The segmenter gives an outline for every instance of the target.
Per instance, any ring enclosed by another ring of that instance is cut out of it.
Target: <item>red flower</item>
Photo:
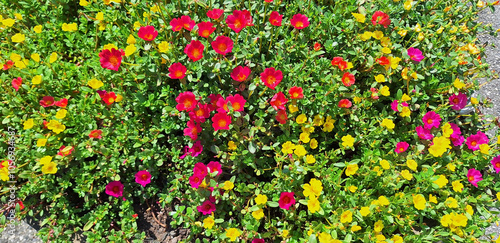
[[[54,105],[54,97],[50,96],[45,96],[41,99],[43,100],[40,100],[39,104],[44,107],[49,107]]]
[[[225,56],[228,53],[232,51],[234,42],[231,39],[231,38],[224,36],[218,36],[215,41],[214,40],[211,44],[213,49],[218,53]]]
[[[19,202],[15,203],[20,205],[20,210],[23,210],[25,208],[24,205],[22,201],[17,201]]]
[[[125,54],[123,50],[117,50],[114,48],[110,49],[112,50],[106,49],[102,50],[99,54],[101,67],[112,70],[117,71],[118,71],[119,68],[121,64],[122,58]]]
[[[212,125],[215,131],[222,129],[223,130],[229,130],[229,124],[231,124],[231,117],[225,113],[216,113],[212,118]]]
[[[277,85],[282,81],[283,77],[282,72],[279,70],[275,70],[274,66],[270,68],[266,68],[262,74],[261,72],[261,77],[262,83],[263,81],[265,85],[273,90],[274,90]]]
[[[94,130],[90,132],[89,137],[89,138],[93,138],[100,139],[102,138],[101,133],[102,135],[102,131],[97,129],[98,130]]]
[[[389,59],[387,57],[383,56],[381,57],[377,59],[376,58],[376,62],[380,64],[381,65],[389,65],[390,63]]]
[[[192,140],[196,140],[198,137],[198,135],[202,130],[201,126],[193,121],[194,120],[189,120],[187,123],[187,128],[184,129],[184,136],[189,136]]]
[[[47,124],[50,123],[45,120],[43,120],[43,128],[46,129],[47,129]]]
[[[12,86],[16,91],[17,92],[22,83],[22,78],[20,77],[16,78],[15,77],[12,81]]]
[[[280,196],[279,203],[279,207],[286,210],[289,210],[290,206],[293,206],[291,205],[295,204],[294,193],[292,192],[282,192]]]
[[[199,36],[206,38],[210,36],[216,29],[213,25],[212,23],[207,21],[208,22],[202,22],[198,23],[198,32]]]
[[[388,15],[385,13],[381,11],[376,11],[372,16],[372,24],[375,25],[379,24],[384,26],[384,28],[387,28],[391,23],[391,21]]]
[[[303,93],[303,89],[300,87],[294,86],[289,89],[290,98],[293,99],[303,99],[304,97]]]
[[[338,106],[338,107],[343,108],[350,108],[352,105],[351,101],[350,101],[347,99],[343,99],[339,101]]]
[[[155,30],[154,26],[144,26],[140,28],[138,32],[138,36],[142,39],[146,41],[152,41],[157,37],[158,33],[159,32]]]
[[[7,70],[13,67],[14,63],[12,60],[8,60],[6,63],[5,65],[4,63],[3,70]]]
[[[138,216],[138,214],[133,214],[132,216],[133,218],[137,218]]]
[[[347,61],[343,60],[343,58],[341,57],[334,57],[331,63],[332,63],[333,66],[337,66],[342,71],[346,69],[348,65]]]
[[[321,48],[321,44],[316,42],[314,45],[314,49],[315,51],[319,51]]]
[[[54,105],[55,105],[62,108],[66,108],[66,107],[68,103],[68,99],[64,98],[60,99],[60,100],[55,102]]]
[[[182,22],[183,26],[186,30],[191,31],[194,27],[196,25],[194,21],[195,20],[191,20],[190,16],[185,15],[181,17],[180,20]]]
[[[209,11],[208,10],[207,15],[208,17],[215,20],[221,18],[219,17],[223,16],[224,10],[220,9],[213,9]]]
[[[295,14],[290,21],[291,21],[291,25],[293,26],[297,29],[303,29],[309,26],[310,22],[309,24],[308,18],[307,16],[300,14]]]
[[[234,111],[236,111],[240,112],[244,111],[244,106],[246,102],[246,101],[243,96],[239,95],[240,94],[236,94],[233,96],[229,96],[226,98],[226,102],[230,102]]]
[[[348,72],[347,72],[343,74],[342,81],[343,84],[348,87],[354,84],[355,83],[355,79],[354,75]]]
[[[277,121],[281,124],[285,124],[287,120],[288,119],[287,114],[285,110],[278,110],[276,117],[275,117]]]
[[[64,156],[62,157],[70,155],[74,150],[74,149],[72,146],[71,149],[66,149],[65,150],[66,146],[62,145],[61,146],[58,153],[56,154],[62,156]]]
[[[177,63],[173,63],[169,68],[169,74],[168,74],[171,79],[183,79],[187,70],[187,68],[179,62]]]
[[[272,107],[276,110],[286,110],[285,105],[288,101],[288,98],[287,100],[285,96],[281,91],[279,92],[273,96],[270,103]]]
[[[274,12],[271,12],[269,21],[270,21],[271,24],[275,26],[281,26],[282,24],[282,19],[283,15],[281,15],[276,11],[272,11]]]
[[[273,1],[273,0],[263,0],[268,3],[274,2]]]
[[[234,10],[232,15],[229,15],[226,19],[226,23],[231,29],[237,33],[238,33],[244,28],[248,26],[253,26],[253,20],[250,14],[251,13],[246,10],[242,10],[242,11],[238,10]]]
[[[192,40],[186,47],[184,51],[193,62],[199,60],[203,57],[204,46],[201,42],[196,40]]]
[[[251,69],[248,67],[239,66],[235,68],[234,68],[231,74],[230,73],[231,78],[235,80],[236,81],[242,82],[246,80],[249,76],[251,72]]]
[[[117,98],[116,94],[114,92],[110,92],[108,93],[107,93],[102,96],[102,100],[108,105],[110,105],[114,103],[116,98]]]
[[[171,20],[170,23],[171,26],[173,31],[176,32],[182,30],[183,26],[183,21],[182,23],[181,19],[180,19],[175,18]]]
[[[198,103],[195,96],[192,92],[188,91],[182,93],[180,93],[176,99],[177,104],[176,107],[179,111],[183,111],[185,110],[189,112],[190,111],[194,110],[194,109]]]

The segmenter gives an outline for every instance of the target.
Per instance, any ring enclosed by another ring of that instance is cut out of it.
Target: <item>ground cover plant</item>
[[[499,121],[481,114],[480,106],[491,106],[487,99],[470,96],[479,87],[478,78],[490,80],[495,76],[484,62],[484,47],[477,43],[477,33],[485,31],[496,36],[496,31],[475,21],[477,12],[499,3],[448,0],[406,1],[379,0],[303,1],[251,0],[247,1],[182,1],[61,0],[57,1],[2,1],[0,59],[3,69],[0,73],[2,97],[2,143],[0,147],[3,214],[0,223],[5,228],[12,211],[18,217],[41,217],[44,228],[38,232],[44,241],[67,242],[77,232],[82,232],[88,242],[142,242],[146,234],[138,230],[136,205],[170,207],[168,226],[190,229],[186,242],[438,242],[472,242],[484,235],[484,228],[498,219],[490,207],[498,207],[500,158],[497,134],[486,135]],[[16,191],[13,201],[10,192],[13,183]]]

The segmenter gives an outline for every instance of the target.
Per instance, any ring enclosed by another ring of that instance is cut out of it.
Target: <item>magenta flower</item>
[[[219,176],[222,172],[221,164],[218,162],[214,161],[210,161],[207,165],[208,170],[209,168],[209,173],[212,173],[217,171],[218,172],[216,176]]]
[[[477,183],[482,180],[483,180],[482,175],[479,171],[473,168],[471,169],[469,169],[467,175],[468,181],[476,187],[478,187]]]
[[[398,100],[394,100],[391,104],[391,109],[396,112],[399,112],[400,111],[398,105],[399,107],[399,103],[400,104]],[[401,107],[407,107],[409,106],[408,103],[404,102],[401,102]]]
[[[279,207],[286,210],[289,210],[290,206],[294,204],[295,204],[294,192],[282,192],[280,196],[279,203]]]
[[[265,243],[265,240],[263,239],[253,239],[251,243]]]
[[[144,187],[151,182],[151,175],[148,171],[144,170],[142,171],[140,171],[135,174],[135,180],[136,182]]]
[[[111,183],[110,181],[106,187],[105,193],[111,196],[117,197],[118,198],[122,196],[123,195],[123,191],[124,185],[119,181],[112,181]]]
[[[183,151],[183,155],[178,158],[183,159],[190,153],[188,151],[189,147],[188,146],[184,146]]]
[[[396,146],[395,152],[399,154],[400,153],[402,153],[406,151],[409,146],[410,145],[406,142],[398,142]]]
[[[231,105],[234,111],[236,111],[240,112],[244,111],[244,106],[246,102],[246,101],[243,96],[239,95],[240,94],[236,94],[233,96],[231,95],[226,98],[226,102],[232,103],[231,104]]]
[[[203,215],[207,215],[210,214],[216,210],[215,204],[210,201],[211,200],[206,200],[203,204],[197,207],[197,210],[203,214]]]
[[[434,137],[431,133],[429,129],[426,129],[421,126],[417,126],[416,129],[417,135],[418,135],[420,139],[427,140],[432,140]]]
[[[489,141],[488,137],[483,133],[480,131],[479,131],[474,135],[472,135],[467,138],[466,143],[469,149],[470,149],[473,151],[478,150],[480,145],[488,143]]]
[[[407,51],[407,53],[413,61],[419,62],[424,59],[424,56],[423,56],[421,51],[420,50],[416,48],[410,47]]]
[[[189,148],[187,152],[193,157],[197,157],[199,155],[203,152],[203,147],[200,140],[199,140],[195,142],[192,147]]]
[[[500,172],[500,155],[496,157],[491,160],[491,163],[497,174]]]
[[[424,128],[430,130],[434,127],[437,128],[439,127],[441,119],[440,115],[434,112],[435,111],[429,111],[431,112],[427,112],[423,117],[422,120],[424,124]]]
[[[208,170],[206,165],[201,162],[197,162],[199,163],[196,163],[193,169],[193,171],[195,174],[199,174],[203,177],[204,177],[208,174]]]
[[[202,183],[205,177],[199,173],[195,172],[190,178],[189,176],[189,182],[192,188],[198,188]]]
[[[449,98],[450,105],[452,105],[452,109],[456,110],[460,110],[464,108],[466,106],[467,102],[467,97],[466,95],[459,92],[458,96],[454,94],[451,96]]]
[[[465,139],[464,137],[459,134],[457,136],[456,134],[452,134],[450,137],[450,139],[452,142],[454,146],[461,146],[463,143]]]
[[[189,136],[192,140],[196,140],[198,138],[198,134],[202,131],[201,125],[196,123],[192,120],[190,120],[187,122],[187,126],[184,130],[184,136]]]

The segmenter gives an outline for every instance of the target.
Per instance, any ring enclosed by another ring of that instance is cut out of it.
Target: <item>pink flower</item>
[[[430,130],[434,127],[437,128],[439,127],[441,119],[440,115],[434,112],[435,111],[429,111],[431,112],[427,112],[423,117],[422,120],[424,124],[424,128]]]
[[[54,104],[54,97],[50,96],[44,96],[39,102],[40,105],[46,108],[47,107],[53,106]]]
[[[410,145],[406,142],[398,142],[396,146],[395,152],[399,154],[400,153],[402,153],[406,151],[409,146]]]
[[[204,178],[208,173],[208,169],[206,165],[201,162],[197,162],[199,163],[196,163],[193,169],[193,173],[195,174],[199,174],[200,175]]]
[[[151,175],[147,170],[143,170],[138,172],[135,174],[135,180],[136,182],[144,187],[151,182]]]
[[[101,134],[102,136],[102,131],[97,129],[98,130],[92,130],[89,135],[89,138],[93,138],[100,139],[102,138]]]
[[[201,126],[193,121],[194,120],[189,120],[187,123],[187,128],[184,129],[184,136],[189,136],[192,140],[196,140],[198,137],[198,135],[202,130]]]
[[[246,80],[249,76],[251,72],[251,69],[248,67],[239,66],[235,68],[234,68],[231,74],[230,73],[231,78],[235,80],[235,81],[242,82]]]
[[[282,24],[282,19],[283,15],[281,15],[276,11],[272,11],[270,15],[269,20],[271,24],[271,25],[276,26],[281,26]]]
[[[219,176],[222,172],[221,164],[218,162],[214,161],[210,161],[207,165],[207,167],[209,171],[209,173],[217,172],[217,175],[215,176]]]
[[[460,135],[452,134],[450,137],[450,139],[452,142],[454,146],[461,146],[463,143],[465,139],[464,137]]]
[[[426,129],[421,126],[417,126],[416,129],[417,135],[418,135],[420,139],[427,140],[432,140],[434,137],[431,133],[429,129]]]
[[[459,93],[458,95],[453,94],[451,97],[450,95],[449,100],[451,106],[452,104],[452,109],[456,110],[460,110],[464,108],[467,104],[467,96],[464,94],[460,92]]]
[[[192,147],[189,148],[187,152],[193,157],[196,157],[200,155],[203,151],[203,147],[200,140],[199,140],[195,142]]]
[[[282,81],[283,77],[282,72],[279,70],[277,70],[273,67],[269,68],[266,68],[262,74],[261,72],[261,79],[264,84],[271,89],[274,90],[277,85]]]
[[[183,111],[185,110],[189,112],[190,111],[194,110],[198,103],[195,96],[192,92],[188,91],[185,92],[181,93],[180,93],[176,99],[175,99],[178,104],[177,103],[176,107],[179,111]]]
[[[221,96],[217,101],[216,104],[217,109],[215,110],[218,112],[225,113],[229,112],[229,109],[227,105],[227,100],[225,99]]]
[[[246,101],[243,96],[239,95],[240,94],[236,94],[233,96],[231,95],[226,98],[226,102],[232,103],[231,104],[231,105],[234,111],[236,111],[240,112],[244,111],[244,106],[246,102]]]
[[[119,198],[120,197],[123,195],[123,191],[124,185],[119,181],[112,181],[111,183],[110,181],[106,187],[105,193],[111,196]]]
[[[203,56],[204,46],[200,41],[196,40],[192,40],[186,47],[184,50],[184,51],[193,62],[200,60]]]
[[[295,14],[290,21],[292,26],[297,29],[303,29],[309,26],[310,23],[307,16],[300,14]]]
[[[214,27],[212,23],[207,21],[208,22],[202,22],[198,23],[198,35],[205,38],[209,37],[216,29],[216,27]]]
[[[15,77],[12,81],[12,86],[16,91],[17,92],[20,87],[22,83],[22,78],[20,77],[16,78]]]
[[[60,149],[59,147],[59,152],[56,154],[64,157],[69,155],[74,151],[74,147],[72,147],[69,151],[64,149],[67,147],[65,145],[61,145]]]
[[[192,188],[198,188],[201,184],[203,181],[205,177],[198,173],[194,173],[190,178],[189,176],[189,182]]]
[[[159,32],[155,30],[154,26],[148,26],[150,25],[141,27],[140,28],[138,32],[138,36],[142,39],[146,41],[152,41],[157,37],[158,33]]]
[[[391,104],[391,109],[396,112],[399,112],[400,111],[399,106],[400,103],[401,105],[401,107],[407,107],[409,106],[408,103],[404,102],[399,103],[399,101],[398,100],[394,100]]]
[[[473,168],[471,169],[469,169],[467,175],[468,181],[476,187],[478,187],[478,182],[483,180],[481,172]]]
[[[251,13],[246,10],[242,10],[242,11],[238,10],[234,10],[232,15],[229,15],[226,19],[226,23],[231,29],[237,33],[238,33],[244,28],[248,26],[253,26],[253,20],[250,14]]]
[[[213,204],[210,200],[206,200],[203,204],[197,207],[197,210],[203,214],[203,215],[207,215],[210,214],[216,210],[215,204]]]
[[[231,38],[224,36],[219,36],[211,43],[213,50],[214,48],[215,52],[225,56],[226,54],[231,52],[233,48],[234,43],[231,39]]]
[[[497,174],[500,172],[500,155],[496,157],[491,160],[491,163]]]
[[[419,62],[424,59],[424,56],[423,56],[421,51],[420,50],[416,48],[410,47],[407,51],[407,53],[413,61]]]
[[[222,15],[223,17],[224,10],[222,9],[213,9],[209,11],[208,10],[207,15],[208,17],[215,20],[219,19]]]
[[[210,109],[208,104],[202,104],[198,103],[198,106],[193,111],[189,112],[189,115],[190,119],[195,121],[196,122],[202,123],[205,122],[206,119],[210,117]]]
[[[211,112],[212,111],[217,110],[218,106],[217,107],[217,103],[220,98],[225,99],[221,96],[223,95],[217,94],[211,94],[207,97],[210,99],[210,104],[208,104],[208,106]]]
[[[273,96],[270,102],[271,106],[276,110],[286,110],[285,106],[288,101],[288,100],[283,93],[284,92],[279,92]]]
[[[214,115],[211,120],[212,120],[212,125],[214,129],[214,131],[223,130],[229,130],[229,126],[231,123],[231,116],[230,116],[225,113],[218,113]]]
[[[253,239],[251,243],[265,243],[265,240],[263,239]]]
[[[282,192],[280,196],[279,203],[279,207],[286,210],[289,210],[290,206],[291,206],[294,204],[295,204],[294,192]]]
[[[122,57],[123,55],[124,57],[125,53],[122,49],[118,50],[114,48],[110,49],[112,50],[106,49],[102,50],[99,54],[101,67],[104,68],[111,70],[118,71],[122,61]]]
[[[489,141],[488,137],[483,133],[480,131],[479,131],[474,135],[472,135],[467,138],[466,143],[469,149],[474,150],[472,151],[478,150],[480,145],[483,144],[487,144]]]
[[[183,79],[185,76],[187,69],[184,65],[179,62],[175,63],[174,63],[168,68],[169,72],[168,76],[172,79]]]
[[[185,15],[181,17],[180,20],[182,22],[183,26],[186,30],[191,31],[194,27],[196,25],[194,21],[195,20],[191,20],[190,16]]]

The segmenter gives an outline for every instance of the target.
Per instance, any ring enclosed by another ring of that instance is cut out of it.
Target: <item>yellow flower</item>
[[[480,0],[479,0],[476,5],[477,5],[478,8],[482,8],[486,6],[486,3]]]
[[[402,237],[398,235],[394,235],[391,240],[395,243],[402,243],[404,242]]]
[[[15,21],[15,19],[7,18],[8,19],[4,19],[2,22],[2,24],[8,27],[12,27],[14,25]]]
[[[415,208],[419,210],[424,210],[426,206],[426,202],[425,198],[422,194],[418,194],[413,196],[413,203]]]
[[[401,176],[405,179],[409,181],[413,179],[413,177],[412,172],[411,174],[408,170],[405,170],[401,171]]]
[[[228,143],[228,147],[229,149],[234,151],[235,150],[237,149],[237,146],[235,142],[233,141],[229,141]]]
[[[391,45],[390,38],[388,37],[382,37],[380,40],[381,44],[383,47],[387,47]]]
[[[308,143],[310,140],[309,135],[311,134],[303,132],[299,135],[300,141],[302,141],[304,143]]]
[[[463,190],[463,186],[464,187],[462,183],[459,181],[457,180],[452,182],[453,190],[456,192],[460,192],[460,194]]]
[[[292,104],[291,104],[288,106],[290,113],[294,113],[298,111],[298,107]]]
[[[89,79],[88,84],[89,86],[94,89],[98,89],[103,86],[103,82],[100,81],[94,78],[90,80]]]
[[[400,114],[401,117],[407,117],[411,115],[411,111],[408,107],[404,106],[403,108],[402,106],[402,110]]]
[[[125,56],[127,56],[127,57],[133,54],[137,49],[134,44],[132,44],[128,45],[125,49]]]
[[[57,171],[57,164],[53,162],[50,162],[46,164],[42,167],[42,173],[45,174],[55,174]]]
[[[467,218],[464,214],[454,214],[453,217],[453,225],[457,226],[458,227],[465,227],[467,224],[468,219]]]
[[[390,169],[390,164],[387,160],[383,159],[385,160],[381,160],[379,163],[384,170],[386,170]]]
[[[434,196],[435,195],[429,194],[429,202],[432,202],[436,204],[438,203],[437,200],[438,199]]]
[[[366,19],[365,15],[357,13],[352,13],[353,17],[355,18],[357,22],[364,23]]]
[[[345,172],[346,176],[350,176],[356,173],[359,168],[360,167],[356,164],[351,164],[349,165],[348,165]]]
[[[141,26],[140,22],[136,21],[135,23],[134,21],[134,29],[137,29],[141,27]]]
[[[439,188],[441,188],[445,186],[448,182],[448,181],[445,175],[439,175],[439,178],[436,180],[432,182],[436,184],[437,184]]]
[[[465,210],[468,214],[472,216],[474,212],[474,211],[471,205],[466,205],[466,209]]]
[[[22,57],[19,55],[15,53],[13,53],[10,55],[10,59],[15,62],[20,61],[21,61]]]
[[[453,172],[455,171],[456,167],[454,164],[450,163],[447,164],[447,169]]]
[[[394,57],[390,56],[387,58],[389,59],[391,64],[390,65],[392,69],[396,69],[398,67],[399,63],[401,60],[402,59],[398,57]]]
[[[49,62],[52,63],[56,61],[58,57],[57,53],[55,52],[53,52],[50,57]]]
[[[441,34],[443,32],[444,28],[442,25],[436,32],[437,34]]]
[[[41,75],[37,75],[33,77],[32,80],[32,84],[40,84],[42,80],[42,76]]]
[[[403,4],[405,10],[410,10],[412,6],[412,1],[410,0],[408,0],[404,2],[404,6]]]
[[[407,32],[407,30],[403,29],[399,31],[398,30],[398,34],[402,37],[406,36]]]
[[[213,225],[214,227],[215,222],[213,218],[214,217],[208,217],[204,219],[203,222],[203,227],[206,229],[212,229]]]
[[[102,21],[104,19],[103,12],[98,12],[96,15],[96,19],[100,21]]]
[[[234,184],[230,181],[225,181],[224,184],[225,185],[221,188],[224,189],[225,191],[229,191],[233,189],[234,188]]]
[[[156,5],[150,8],[151,13],[152,12],[155,13],[160,11],[159,7],[157,6],[159,5]]]
[[[37,142],[37,147],[41,147],[46,145],[47,139],[38,139]]]
[[[408,160],[407,160],[406,164],[408,168],[409,168],[413,171],[416,172],[417,170],[418,165],[415,160],[411,159],[410,159]]]
[[[306,163],[311,164],[315,163],[316,161],[316,160],[313,155],[307,155],[305,159]]]
[[[44,165],[51,162],[52,158],[51,156],[45,156],[41,158],[39,162],[41,165]]]
[[[389,87],[387,86],[383,86],[379,91],[380,94],[384,96],[389,96],[390,94]]]
[[[480,148],[480,152],[484,154],[489,154],[490,146],[487,144],[482,144],[478,147]]]
[[[21,20],[23,19],[22,15],[18,13],[15,13],[14,15],[16,19]]]
[[[354,232],[358,231],[362,229],[360,226],[356,225],[355,225],[351,227],[351,231]]]
[[[447,151],[447,149],[451,149],[450,142],[451,141],[447,138],[443,136],[439,136],[441,137],[435,137],[433,138],[433,142],[434,144],[430,146],[428,150],[430,154],[431,154],[435,157],[441,157],[443,153]]]
[[[450,214],[446,214],[444,215],[443,215],[440,221],[442,225],[442,226],[447,227],[452,224],[452,216]]]
[[[380,74],[376,76],[375,75],[375,80],[380,83],[381,83],[386,81],[384,75]]]
[[[266,204],[266,203],[268,199],[266,195],[258,194],[255,199],[255,203],[259,205],[262,205]]]
[[[256,219],[259,220],[264,217],[263,209],[259,209],[257,210],[252,212],[252,216]]]
[[[39,54],[35,53],[34,52],[31,56],[31,57],[34,61],[38,63],[40,61],[40,57]]]
[[[313,125],[315,126],[319,126],[323,125],[324,121],[323,122],[323,117],[320,115],[315,115],[313,121]]]
[[[26,66],[25,62],[21,61],[16,61],[15,64],[16,67],[20,69],[22,69],[26,68]]]
[[[241,233],[238,229],[234,228],[229,228],[231,229],[226,229],[226,237],[230,238],[231,241],[235,241],[237,237],[238,237],[242,234]]]
[[[12,42],[18,43],[22,43],[25,39],[25,35],[23,34],[18,33],[14,35],[13,35],[11,39],[12,39]]]
[[[323,189],[322,182],[314,178],[312,178],[309,183],[309,184],[307,183],[302,185],[303,189],[304,189],[303,194],[306,197],[314,196],[319,197]]]
[[[314,138],[311,139],[309,144],[311,149],[316,149],[318,146],[318,141]]]
[[[458,208],[458,204],[456,199],[449,197],[448,197],[445,202],[446,203],[444,204],[450,208]]]
[[[394,129],[395,125],[393,121],[389,119],[385,118],[384,118],[381,123],[381,126],[384,127],[385,127],[390,130]]]
[[[60,109],[56,114],[56,118],[58,119],[62,119],[66,116],[67,112],[67,110],[65,109]]]
[[[384,49],[383,47],[381,51],[385,54],[390,54],[392,52],[390,48],[386,47],[384,47]]]
[[[289,141],[288,141],[283,144],[282,143],[282,147],[281,151],[285,154],[292,154],[294,149],[296,148],[296,145],[295,145]]]
[[[370,214],[370,210],[369,207],[362,207],[360,210],[360,214],[364,217]]]
[[[308,201],[307,204],[308,210],[312,213],[314,213],[320,210],[320,204],[316,197],[315,196],[311,196]]]
[[[360,36],[363,41],[367,41],[368,40],[372,37],[373,33],[369,31],[366,31]]]
[[[84,0],[80,0],[79,3],[80,6],[84,6],[84,7],[88,5],[90,3],[88,1]]]
[[[405,102],[412,100],[411,99],[407,94],[403,94],[402,98],[400,99]]]
[[[384,227],[384,225],[382,221],[380,220],[378,220],[374,225],[374,231],[377,232],[381,232]]]
[[[353,193],[356,192],[356,190],[359,188],[353,185],[352,184],[349,188],[349,191]]]
[[[304,147],[303,145],[296,145],[295,147],[294,154],[298,156],[300,158],[301,158],[307,154],[307,152]]]
[[[307,121],[307,118],[305,114],[303,114],[299,115],[296,119],[296,121],[298,124],[302,124]]]
[[[343,212],[340,217],[340,222],[343,223],[348,223],[352,222],[352,215],[353,215],[351,211],[348,210],[348,211]]]
[[[119,102],[123,100],[123,96],[120,94],[115,95],[117,96],[115,100],[115,102]]]
[[[378,176],[382,175],[383,171],[379,169],[381,168],[379,166],[375,166],[373,169],[373,171],[377,173],[377,177]]]
[[[355,139],[350,135],[345,135],[347,136],[343,136],[342,139],[343,143],[342,141],[342,146],[347,147],[353,147]]]
[[[333,130],[334,126],[333,122],[325,122],[323,126],[323,129],[321,129],[325,132],[331,132]]]
[[[420,41],[422,41],[425,37],[424,33],[422,32],[418,34],[417,39]],[[413,78],[416,79],[416,77]]]
[[[386,237],[382,234],[381,233],[376,235],[377,243],[382,243],[386,242],[385,239],[386,241]]]
[[[475,105],[479,104],[479,102],[477,98],[473,97],[471,97],[470,100],[471,104]]]
[[[67,23],[63,23],[62,28],[63,31],[70,32],[76,31],[78,28],[76,23],[72,23],[68,24]]]
[[[23,129],[25,130],[27,129],[31,129],[34,125],[34,121],[33,119],[29,119],[27,120],[23,123],[24,127]]]
[[[130,34],[127,39],[127,44],[135,44],[136,42],[136,40],[132,34]]]
[[[111,43],[109,44],[104,45],[103,50],[109,50],[113,49],[113,48],[118,50],[118,47],[115,45]]]
[[[384,37],[384,35],[382,31],[377,31],[379,30],[375,31],[372,33],[372,37],[378,40],[379,40]]]
[[[158,46],[159,51],[163,53],[169,52],[171,50],[171,46],[168,42],[164,41],[162,41]]]
[[[384,196],[380,196],[378,199],[380,205],[382,206],[386,206],[390,204],[389,200]]]
[[[281,235],[284,239],[285,238],[288,236],[289,232],[289,230],[283,230]]]

